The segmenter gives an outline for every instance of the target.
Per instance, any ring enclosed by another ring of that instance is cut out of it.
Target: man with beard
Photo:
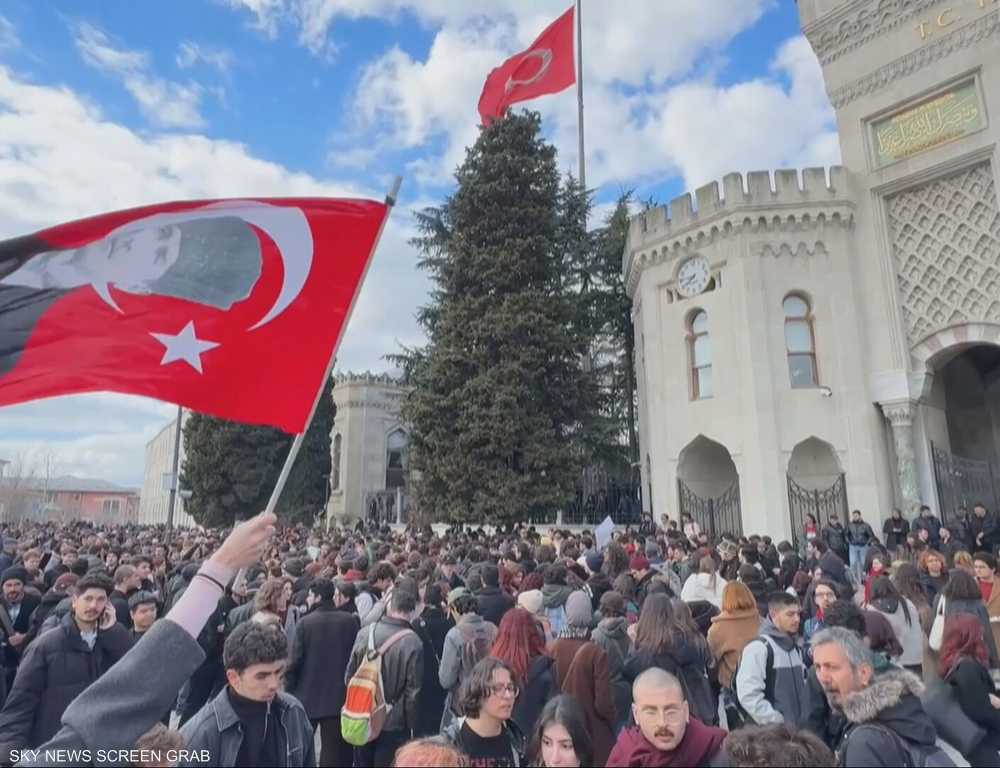
[[[931,719],[925,712],[918,697],[923,690],[922,682],[913,673],[893,667],[879,674],[875,673],[876,659],[858,634],[847,629],[836,627],[819,632],[813,639],[813,655],[817,678],[833,710],[843,714],[849,724],[837,749],[840,765],[861,768],[877,768],[902,765],[947,764],[943,762],[932,762],[932,758],[944,756],[936,745],[936,731]]]
[[[12,750],[33,748],[51,738],[59,729],[62,716],[71,701],[120,659],[132,645],[128,631],[117,622],[115,612],[108,599],[114,585],[106,576],[86,576],[78,581],[71,612],[64,616],[58,628],[43,634],[30,645],[21,663],[9,696],[0,717],[0,756],[6,758]]]
[[[607,762],[608,766],[641,766],[652,768],[667,766],[689,766],[693,768],[715,765],[727,733],[722,729],[708,726],[691,716],[682,685],[676,677],[657,667],[652,667],[638,676],[634,682],[632,712],[637,725],[621,731]]]
[[[3,633],[3,660],[6,676],[3,691],[9,690],[25,649],[31,624],[31,615],[40,603],[40,599],[36,594],[25,592],[25,586],[29,579],[26,569],[14,566],[5,570],[0,578],[3,595],[0,605],[0,629]]]

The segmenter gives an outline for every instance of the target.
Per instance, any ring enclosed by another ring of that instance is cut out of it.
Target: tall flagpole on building
[[[584,129],[583,81],[582,28],[581,8],[582,0],[576,0],[575,5],[576,36],[577,82],[578,112],[578,127],[579,181],[582,188],[586,190],[585,155]]]

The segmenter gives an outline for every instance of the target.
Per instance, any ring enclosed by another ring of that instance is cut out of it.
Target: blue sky
[[[420,343],[413,312],[426,299],[427,281],[415,268],[417,254],[405,243],[413,231],[413,210],[440,202],[451,190],[451,173],[476,135],[478,94],[488,70],[527,44],[570,3],[566,0],[182,0],[169,3],[0,0],[0,239],[89,214],[167,199],[226,196],[312,194],[381,196],[395,172],[404,175],[403,197],[388,228],[339,356],[341,369],[386,369],[381,357],[403,343]],[[836,133],[818,65],[800,31],[792,0],[583,0],[588,183],[594,188],[599,219],[623,187],[662,201],[733,171],[825,165],[839,161]],[[142,446],[170,418],[171,406],[114,394],[58,399],[0,410],[0,458],[54,456],[59,470],[133,484],[142,482]],[[573,90],[529,103],[542,112],[547,136],[557,145],[564,170],[576,170],[576,104]]]

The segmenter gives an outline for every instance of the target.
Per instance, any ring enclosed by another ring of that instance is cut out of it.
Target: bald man
[[[726,764],[721,749],[727,732],[718,728],[707,726],[691,715],[680,680],[656,666],[645,671],[635,679],[632,690],[633,698],[632,712],[637,725],[622,730],[607,762],[608,766],[709,766]]]

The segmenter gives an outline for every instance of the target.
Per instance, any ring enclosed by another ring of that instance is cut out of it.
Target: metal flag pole
[[[322,397],[326,395],[326,390],[336,359],[336,352],[339,347],[342,337],[350,321],[360,290],[363,285],[390,214],[396,203],[402,180],[402,176],[397,176],[384,201],[388,209],[378,231],[359,283],[359,287],[354,296],[346,314],[324,375],[321,386],[314,401],[303,431],[296,435],[274,489],[265,510],[269,514],[274,512],[293,465]]]
[[[575,9],[576,32],[577,76],[578,116],[579,181],[582,188],[586,190],[584,126],[583,81],[582,26],[581,10],[582,0],[576,0]]]
[[[183,413],[183,406],[178,406],[176,421],[176,427],[174,440],[171,485],[168,505],[165,541],[167,545],[171,544],[174,524],[175,504],[179,489],[179,459]]]
[[[349,323],[358,298],[391,212],[395,206],[402,181],[402,176],[396,176],[385,200],[387,210],[375,238],[356,291],[346,314],[331,354],[325,373],[302,432],[296,434],[269,500],[264,513],[273,514],[312,421],[321,399],[327,394],[327,388],[336,360],[336,354],[343,335]],[[241,585],[245,579],[246,569],[241,569],[235,578],[234,585]]]

